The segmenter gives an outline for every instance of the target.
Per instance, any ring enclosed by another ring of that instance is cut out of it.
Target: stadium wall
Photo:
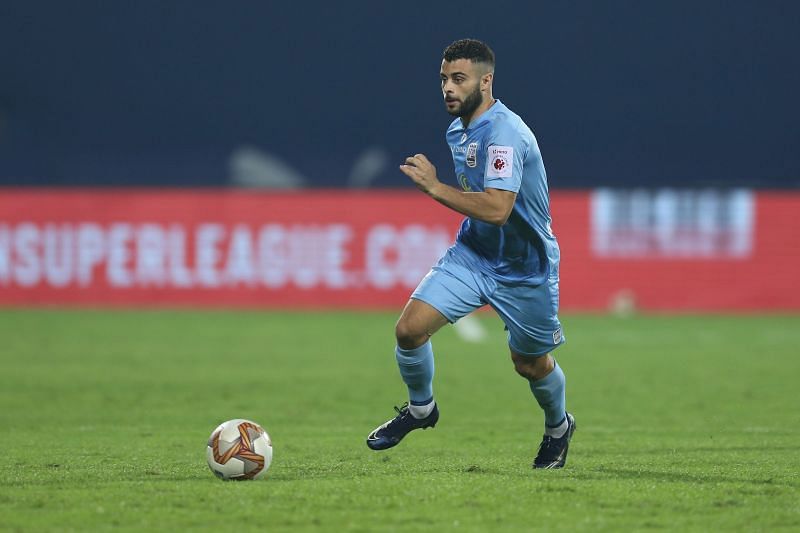
[[[118,189],[5,189],[0,196],[0,306],[177,306],[321,309],[350,308],[380,309],[400,306],[428,269],[452,241],[461,217],[414,191],[351,192],[326,190],[272,193],[212,189],[198,190]],[[561,286],[562,309],[575,311],[628,310],[714,311],[799,310],[800,233],[796,217],[800,210],[800,193],[739,190],[600,190],[552,193],[553,228],[562,247]]]
[[[443,47],[459,37],[477,37],[491,44],[498,56],[493,94],[523,118],[536,135],[553,188],[587,189],[602,185],[618,187],[731,187],[800,189],[800,135],[799,2],[738,0],[526,2],[425,2],[422,20],[408,25],[408,6],[390,2],[238,2],[230,6],[211,0],[184,2],[66,2],[62,0],[6,1],[0,5],[0,186],[262,186],[414,188],[396,166],[409,155],[423,151],[439,169],[452,168],[452,157],[443,135],[450,121],[440,94],[439,70]]]

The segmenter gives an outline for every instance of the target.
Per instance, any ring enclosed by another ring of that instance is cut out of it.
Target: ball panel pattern
[[[208,457],[210,465],[217,475],[232,479],[255,479],[269,466],[272,456],[271,443],[268,436],[262,427],[250,421],[237,419],[221,425],[212,434],[208,443]],[[232,462],[240,465],[235,472],[224,472],[229,468],[222,468],[223,472],[217,472],[211,464],[211,459],[219,465],[225,466]]]

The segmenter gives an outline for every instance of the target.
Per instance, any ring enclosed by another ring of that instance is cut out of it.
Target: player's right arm
[[[405,164],[400,166],[400,170],[406,174],[414,182],[417,187],[438,202],[462,214],[494,225],[501,226],[506,223],[512,211],[516,198],[516,192],[492,188],[487,188],[482,192],[465,192],[443,183],[438,180],[435,167],[422,153],[407,158]]]

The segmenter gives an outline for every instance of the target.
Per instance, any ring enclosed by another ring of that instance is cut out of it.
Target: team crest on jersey
[[[467,139],[468,138],[467,133],[463,133],[461,138],[460,139],[459,144],[463,144]]]
[[[474,142],[469,144],[467,149],[466,156],[466,165],[471,168],[475,168],[477,164],[477,151],[478,143]]]
[[[503,146],[490,146],[488,152],[486,174],[487,177],[491,177],[508,178],[512,177],[513,159],[513,147]]]

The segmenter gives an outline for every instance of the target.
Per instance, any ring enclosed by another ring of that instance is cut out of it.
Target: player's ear
[[[487,89],[491,86],[493,79],[493,72],[486,72],[481,78],[481,88],[485,90],[486,89]]]

